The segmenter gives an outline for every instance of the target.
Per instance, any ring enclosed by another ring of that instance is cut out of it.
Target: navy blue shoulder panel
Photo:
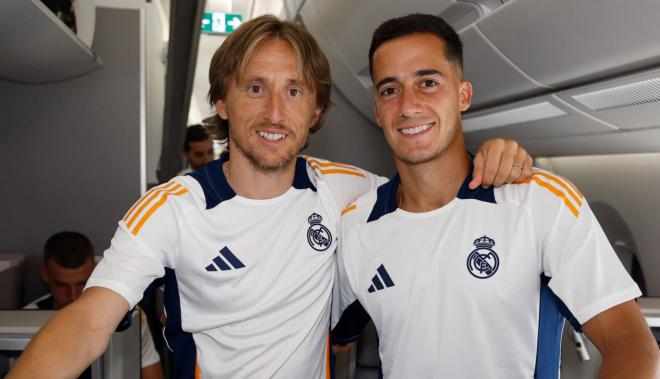
[[[310,179],[307,170],[307,163],[305,159],[299,156],[296,161],[296,166],[295,170],[294,179],[292,186],[297,189],[310,189],[315,192],[317,191]]]
[[[237,195],[235,193],[228,183],[222,169],[222,165],[228,158],[228,154],[223,154],[220,159],[213,161],[196,171],[186,174],[197,180],[202,188],[205,195],[206,209],[211,209],[224,201],[230,200],[232,198]]]
[[[389,182],[383,184],[377,188],[377,199],[366,223],[378,220],[381,217],[387,214],[394,212],[398,207],[396,195],[400,180],[398,173],[391,178]]]
[[[471,165],[468,174],[466,178],[462,184],[457,195],[458,199],[471,199],[478,200],[491,203],[496,203],[494,193],[494,189],[492,186],[485,189],[479,185],[476,189],[472,190],[468,186],[472,179],[472,173],[474,169],[473,163]]]

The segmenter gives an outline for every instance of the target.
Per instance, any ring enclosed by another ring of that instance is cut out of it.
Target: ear
[[[223,120],[227,120],[228,118],[227,110],[226,109],[226,105],[222,99],[215,101],[215,108],[217,113]]]
[[[44,283],[45,282],[47,285],[50,281],[50,279],[47,267],[46,267],[45,263],[42,263],[40,266],[40,275]]]
[[[376,103],[375,99],[372,104],[373,110],[376,120],[378,127],[382,129],[380,117],[380,115],[378,111],[378,108],[376,104]]]
[[[473,89],[471,83],[468,81],[462,80],[460,84],[459,91],[459,103],[461,112],[466,111],[470,107],[472,99]]]
[[[320,106],[315,110],[314,114],[310,128],[311,129],[315,128],[320,120],[322,115],[323,115],[324,107]]]

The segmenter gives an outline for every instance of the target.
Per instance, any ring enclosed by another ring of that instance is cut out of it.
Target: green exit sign
[[[242,16],[239,14],[230,14],[211,12],[204,12],[202,19],[202,32],[212,34],[227,34],[232,32],[242,24]]]

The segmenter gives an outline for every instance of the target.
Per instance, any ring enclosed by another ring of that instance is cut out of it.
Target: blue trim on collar
[[[231,199],[237,195],[229,185],[222,169],[222,164],[229,160],[229,153],[223,153],[220,158],[209,163],[200,169],[187,174],[197,180],[204,192],[206,204],[206,209],[211,209],[223,202]],[[310,179],[307,170],[307,164],[303,157],[297,157],[294,178],[292,186],[297,189],[310,189],[315,192],[318,191]]]
[[[457,198],[462,199],[471,199],[478,200],[495,204],[496,202],[494,194],[494,190],[493,185],[485,189],[479,185],[476,189],[472,190],[468,186],[473,177],[472,174],[474,167],[471,162],[470,168],[468,174],[466,178],[462,184],[457,195]]]
[[[310,189],[315,192],[317,191],[316,187],[313,184],[309,177],[307,169],[307,163],[305,159],[301,157],[297,157],[294,178],[292,186],[297,189]]]
[[[229,185],[222,169],[222,164],[228,160],[229,156],[228,154],[222,154],[220,158],[209,163],[200,169],[191,173],[186,174],[197,180],[204,192],[206,203],[206,209],[211,209],[213,208],[222,202],[229,200],[237,195]]]
[[[373,207],[367,222],[375,221],[387,214],[394,212],[398,207],[396,193],[401,180],[397,172],[388,182],[377,188],[377,200]],[[474,167],[471,163],[467,176],[459,189],[457,196],[460,199],[470,199],[482,201],[495,204],[494,188],[492,186],[485,189],[480,186],[473,190],[470,189],[468,185],[472,180],[472,174]]]
[[[400,180],[398,173],[396,173],[390,180],[389,182],[383,184],[377,188],[377,199],[366,223],[378,220],[381,217],[387,214],[394,212],[398,207],[396,195]]]

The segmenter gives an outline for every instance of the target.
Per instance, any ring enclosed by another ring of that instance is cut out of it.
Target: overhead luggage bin
[[[81,75],[101,67],[102,63],[89,46],[93,36],[95,9],[91,0],[83,1],[76,8],[80,13],[76,14],[79,33],[86,43],[75,34],[38,0],[3,0],[0,4],[0,79],[26,83],[45,83],[64,80]]]

